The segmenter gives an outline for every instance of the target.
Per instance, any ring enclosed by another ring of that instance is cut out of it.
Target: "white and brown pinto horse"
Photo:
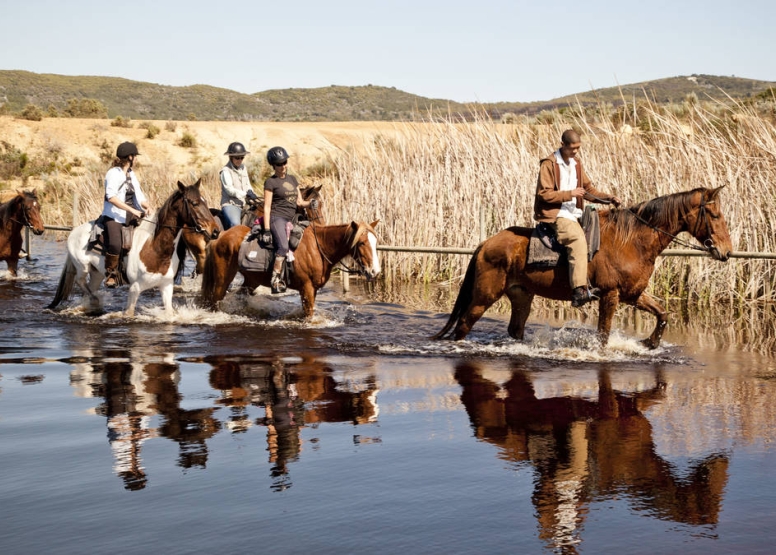
[[[313,315],[317,292],[326,284],[334,267],[348,255],[356,262],[359,272],[369,280],[374,279],[381,270],[377,252],[377,239],[374,229],[378,221],[369,224],[354,221],[349,224],[329,225],[311,225],[306,229],[294,254],[293,273],[290,273],[288,287],[299,291],[305,316],[309,320]],[[205,306],[214,310],[218,302],[223,299],[229,286],[239,270],[244,279],[243,287],[251,291],[261,285],[270,287],[271,272],[240,271],[238,260],[240,246],[252,229],[242,225],[233,227],[221,234],[217,240],[212,241],[206,258],[201,291],[201,302]]]
[[[159,288],[165,310],[168,314],[172,312],[173,279],[178,267],[179,260],[175,253],[183,226],[187,225],[198,232],[210,236],[218,236],[218,226],[200,192],[200,179],[195,184],[187,186],[178,181],[177,189],[167,200],[152,219],[142,219],[139,226],[135,229],[131,247],[126,256],[126,275],[130,284],[125,314],[133,317],[138,297],[142,291],[153,288]],[[100,305],[96,294],[105,276],[104,257],[88,248],[94,221],[82,224],[71,231],[67,243],[68,255],[54,300],[47,308],[53,309],[69,296],[75,282],[94,305]]]
[[[19,257],[23,241],[21,230],[26,227],[32,229],[34,234],[41,235],[45,229],[40,212],[40,207],[37,196],[36,191],[22,191],[3,191],[0,195],[0,232],[0,261],[6,261],[8,268],[8,272],[12,277],[16,277]]]

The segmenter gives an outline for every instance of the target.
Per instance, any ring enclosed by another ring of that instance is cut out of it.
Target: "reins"
[[[705,244],[701,246],[686,241],[673,234],[659,228],[647,221],[634,211],[630,209],[624,209],[629,213],[639,222],[653,230],[669,237],[678,244],[689,249],[710,253],[712,252],[714,247],[711,239],[707,239],[706,242],[711,242],[711,246]],[[699,216],[696,224],[695,231],[697,231],[702,218],[706,225],[707,236],[711,237],[711,228],[706,211],[706,204],[715,204],[715,200],[707,201],[701,192],[701,203],[699,209]],[[606,204],[611,204],[611,201],[599,198],[587,193],[588,196],[601,203]]]

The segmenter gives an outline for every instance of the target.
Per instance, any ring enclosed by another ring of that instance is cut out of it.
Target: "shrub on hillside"
[[[160,133],[160,129],[154,124],[150,122],[143,122],[138,125],[138,127],[147,131],[146,136],[147,139],[153,139]]]
[[[28,104],[20,114],[20,118],[32,121],[41,121],[43,117],[43,113],[40,108],[33,104]]]
[[[182,135],[178,142],[178,146],[186,148],[193,148],[197,146],[196,138],[191,132],[185,131]]]
[[[130,118],[124,118],[121,116],[116,116],[116,118],[109,124],[113,127],[130,128],[132,127],[132,122]]]
[[[86,98],[77,99],[73,98],[68,100],[67,106],[64,112],[71,117],[82,118],[108,118],[107,108],[98,100]]]
[[[170,132],[175,132],[177,129],[177,125],[175,122],[171,121],[167,121],[165,124],[165,130],[169,131]]]

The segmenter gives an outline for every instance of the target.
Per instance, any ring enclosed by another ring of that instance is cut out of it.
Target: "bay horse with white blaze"
[[[369,224],[354,221],[349,224],[331,225],[311,225],[306,229],[294,254],[293,271],[290,275],[288,287],[299,291],[305,318],[312,319],[317,291],[326,284],[335,265],[348,255],[357,263],[360,273],[373,280],[381,271],[377,251],[377,241],[374,229],[378,221]],[[243,288],[252,290],[261,285],[270,287],[271,271],[257,272],[240,270],[238,260],[240,246],[252,229],[241,225],[230,228],[210,244],[205,264],[201,292],[201,301],[204,306],[215,309],[218,302],[224,298],[229,286],[239,270],[244,278]]]
[[[615,311],[619,303],[625,303],[656,316],[657,322],[654,331],[643,343],[649,348],[657,348],[667,323],[666,310],[655,298],[645,292],[659,255],[682,232],[688,232],[704,246],[687,245],[706,252],[715,260],[726,261],[733,250],[726,222],[720,208],[719,189],[699,188],[656,198],[624,209],[600,211],[600,248],[588,265],[588,277],[591,284],[601,289],[597,332],[603,346],[607,343]],[[512,311],[508,331],[511,337],[522,340],[534,295],[556,300],[571,300],[567,263],[551,268],[533,267],[526,264],[529,242],[533,228],[511,227],[491,237],[478,246],[469,264],[451,315],[442,330],[434,335],[434,339],[444,338],[451,331],[452,339],[463,340],[488,308],[505,294],[510,299]]]
[[[153,218],[142,220],[139,226],[135,229],[131,247],[126,256],[126,274],[130,285],[125,313],[128,317],[134,315],[136,303],[141,292],[155,287],[160,289],[164,308],[168,314],[172,312],[173,279],[180,260],[174,254],[184,225],[188,225],[199,233],[214,236],[218,236],[218,226],[200,192],[200,179],[195,184],[187,186],[178,181],[177,189],[165,202]],[[54,300],[47,308],[54,309],[70,295],[75,282],[93,304],[100,304],[96,294],[105,276],[104,261],[102,254],[88,249],[94,221],[90,221],[74,228],[69,235],[67,243],[68,255]]]
[[[192,277],[203,274],[205,260],[210,237],[199,233],[185,225],[182,236],[177,248],[177,253],[181,262],[176,275],[176,283],[180,283],[184,269],[184,263],[187,251],[191,254],[195,262],[195,268]],[[263,197],[258,197],[255,201],[245,206],[242,213],[242,224],[251,227],[256,218],[262,217],[264,204]],[[320,209],[314,211],[309,208],[298,207],[296,213],[318,223],[323,223]],[[301,190],[303,199],[306,200],[316,198],[320,198],[319,194],[322,184],[317,186],[309,187]],[[219,224],[220,231],[224,230],[223,224],[221,220],[221,210],[213,208],[211,212]]]
[[[17,276],[18,261],[23,241],[21,230],[26,227],[32,229],[35,235],[40,235],[44,232],[45,228],[40,212],[40,207],[36,190],[28,191],[17,190],[5,192],[0,196],[0,244],[0,261],[7,262],[8,272],[13,278]]]

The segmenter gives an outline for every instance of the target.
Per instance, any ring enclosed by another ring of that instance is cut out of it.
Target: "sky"
[[[71,75],[111,76],[171,86],[204,84],[250,94],[272,89],[375,85],[391,87],[420,96],[466,102],[525,102],[546,100],[590,90],[669,77],[697,74],[726,75],[776,82],[776,31],[776,0],[696,0],[610,1],[428,0],[293,0],[273,1],[135,0],[128,2],[104,0],[0,0],[0,69]]]

